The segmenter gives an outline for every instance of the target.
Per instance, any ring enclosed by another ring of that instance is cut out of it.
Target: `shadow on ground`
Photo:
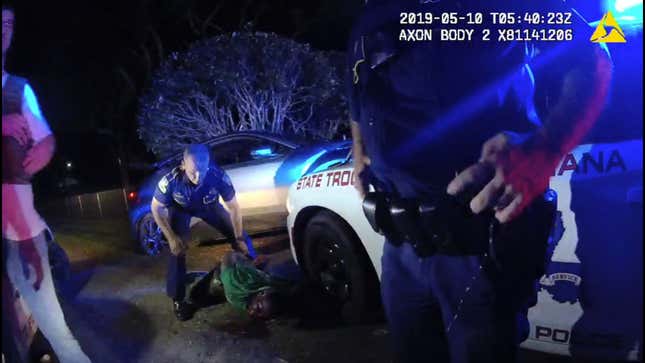
[[[58,287],[61,297],[67,300],[73,300],[83,289],[90,281],[96,269],[97,263],[94,261],[86,261],[77,263],[71,265],[71,273],[67,281],[59,282]]]
[[[84,350],[94,363],[137,362],[155,337],[155,333],[152,322],[146,313],[135,305],[125,300],[84,298],[80,298],[75,300],[62,302],[63,310],[69,325],[74,327],[74,333]]]

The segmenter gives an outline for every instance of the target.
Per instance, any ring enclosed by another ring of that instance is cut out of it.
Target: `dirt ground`
[[[127,221],[114,220],[102,221],[50,221],[60,244],[68,253],[72,266],[72,277],[67,298],[62,304],[68,323],[83,347],[94,362],[303,362],[389,362],[384,324],[349,327],[340,325],[311,327],[303,326],[296,318],[283,318],[255,324],[227,304],[211,306],[197,312],[191,321],[178,322],[172,313],[170,300],[165,296],[165,276],[167,255],[151,257],[136,253],[127,230]],[[294,267],[288,247],[288,237],[283,233],[253,239],[259,251],[269,256],[268,269]],[[187,264],[190,271],[207,271],[214,267],[229,247],[225,244],[195,245],[188,252]]]
[[[64,312],[70,327],[93,362],[148,362],[152,363],[179,362],[312,362],[365,362],[384,363],[392,361],[388,345],[388,332],[384,322],[350,327],[331,320],[311,324],[296,318],[281,318],[256,324],[224,303],[199,310],[191,321],[178,322],[172,313],[170,300],[165,296],[165,275],[167,256],[148,257],[135,252],[134,243],[129,234],[127,220],[56,221],[49,219],[61,246],[68,252],[72,265],[72,279],[69,284],[67,296],[62,302]],[[259,251],[270,256],[268,269],[296,267],[291,259],[286,233],[274,234],[253,238]],[[207,271],[214,267],[219,259],[229,249],[226,244],[192,245],[188,253],[188,271]],[[524,352],[524,361],[558,363],[569,361],[560,357]]]

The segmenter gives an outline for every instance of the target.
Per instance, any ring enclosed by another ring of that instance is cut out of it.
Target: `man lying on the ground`
[[[297,287],[293,282],[273,277],[257,267],[258,261],[252,261],[244,255],[238,252],[233,251],[225,254],[222,259],[219,277],[227,301],[237,309],[247,311],[250,316],[255,319],[267,319],[279,313],[286,306],[287,302],[296,292]]]
[[[221,263],[206,274],[189,284],[186,295],[194,306],[204,307],[228,302],[238,310],[247,312],[253,320],[266,320],[278,317],[299,318],[299,325],[303,327],[310,327],[337,323],[340,317],[339,312],[340,304],[332,297],[326,294],[318,283],[303,279],[299,268],[295,265],[268,266],[268,259],[262,255],[253,260],[238,252],[229,252],[222,257]]]

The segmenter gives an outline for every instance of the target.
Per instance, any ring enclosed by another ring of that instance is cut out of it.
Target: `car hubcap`
[[[141,242],[143,249],[147,254],[152,256],[157,255],[161,252],[162,246],[162,233],[160,229],[157,225],[153,220],[145,220],[142,229],[143,233],[142,234]]]
[[[327,293],[336,298],[341,302],[346,302],[350,296],[350,285],[347,271],[347,267],[339,244],[335,242],[322,242],[318,244],[317,254],[315,261],[317,262],[316,269],[317,273],[323,288]]]

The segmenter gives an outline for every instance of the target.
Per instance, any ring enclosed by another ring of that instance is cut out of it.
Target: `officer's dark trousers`
[[[438,254],[420,259],[409,244],[405,243],[398,248],[386,242],[382,259],[382,296],[397,362],[470,362],[503,363],[515,361],[519,343],[527,337],[528,329],[526,302],[535,297],[535,281],[528,279],[513,282],[513,286],[495,283],[484,270],[480,270],[481,256],[448,256]]]
[[[229,214],[220,204],[216,203],[199,213],[191,214],[179,208],[172,208],[170,211],[170,222],[172,230],[187,242],[190,229],[190,221],[191,217],[198,217],[211,226],[216,229],[231,241],[232,245],[236,248],[234,230]],[[186,255],[175,256],[171,254],[170,256],[167,274],[167,283],[166,290],[169,297],[177,301],[182,301],[185,297]],[[244,232],[247,248],[251,257],[255,258],[256,254],[250,237]]]

